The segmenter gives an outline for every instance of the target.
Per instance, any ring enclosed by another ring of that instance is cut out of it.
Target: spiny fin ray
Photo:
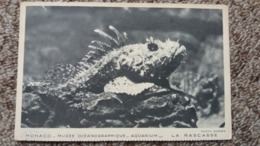
[[[96,46],[90,45],[87,47],[97,50],[106,51],[104,49]]]
[[[124,44],[126,40],[124,37],[124,35],[123,35],[114,27],[110,25],[109,28],[111,30],[116,34],[118,42],[119,42],[119,45]]]
[[[112,41],[113,42],[117,45],[119,45],[118,41],[113,38],[113,37],[102,31],[98,29],[95,29],[94,31],[105,38]]]
[[[107,44],[107,43],[95,40],[91,41],[92,44],[95,44],[100,45],[98,46],[105,48],[103,47],[110,48],[111,48],[111,45]]]

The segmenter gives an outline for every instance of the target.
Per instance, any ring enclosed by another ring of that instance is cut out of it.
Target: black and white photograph
[[[24,5],[24,29],[22,33],[23,41],[20,45],[23,49],[19,57],[23,64],[20,63],[19,76],[17,100],[21,102],[18,110],[19,116],[16,126],[20,129],[74,129],[123,129],[127,128],[138,129],[152,128],[157,129],[187,129],[201,129],[205,128],[210,130],[202,139],[219,139],[211,129],[219,129],[227,132],[230,127],[230,112],[229,94],[228,84],[229,68],[225,67],[229,60],[226,60],[228,49],[223,42],[229,43],[225,34],[226,21],[223,9],[219,7],[214,8],[188,7],[161,7],[142,5],[111,5],[106,6],[102,5],[45,5],[41,3],[41,5]],[[153,135],[145,134],[139,137],[157,137],[154,139],[163,139],[163,135]],[[36,139],[36,135],[25,135],[26,139]],[[191,140],[199,135],[190,136]]]

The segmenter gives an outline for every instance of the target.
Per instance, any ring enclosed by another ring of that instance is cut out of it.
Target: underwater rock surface
[[[196,127],[197,117],[195,107],[190,104],[190,99],[168,90],[154,86],[135,96],[122,93],[118,94],[105,92],[100,94],[95,94],[88,92],[84,93],[84,92],[77,93],[75,96],[69,95],[60,98],[48,95],[33,93],[25,93],[23,99],[24,102],[23,107],[22,122],[25,127],[45,127],[60,128],[64,127],[71,128],[85,128],[89,127],[93,128],[118,127],[126,128],[137,127],[187,127]]]

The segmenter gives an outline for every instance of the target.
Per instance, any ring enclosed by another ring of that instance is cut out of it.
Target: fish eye
[[[159,47],[158,46],[157,44],[153,43],[149,43],[148,45],[148,49],[151,51],[157,51]]]

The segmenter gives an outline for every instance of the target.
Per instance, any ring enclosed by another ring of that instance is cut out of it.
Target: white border
[[[61,2],[22,2],[20,9],[20,25],[19,44],[18,67],[16,109],[15,128],[15,140],[24,141],[180,141],[203,140],[228,140],[232,138],[231,117],[231,103],[230,70],[229,41],[228,16],[228,7],[224,5],[187,4],[161,4],[139,3],[96,3],[90,2],[86,3],[78,2],[69,3]],[[67,129],[55,128],[21,128],[22,95],[23,75],[24,53],[25,26],[26,6],[63,6],[102,7],[145,7],[168,8],[187,8],[210,9],[221,9],[223,12],[223,24],[224,66],[225,97],[225,128],[83,128],[71,128]]]

